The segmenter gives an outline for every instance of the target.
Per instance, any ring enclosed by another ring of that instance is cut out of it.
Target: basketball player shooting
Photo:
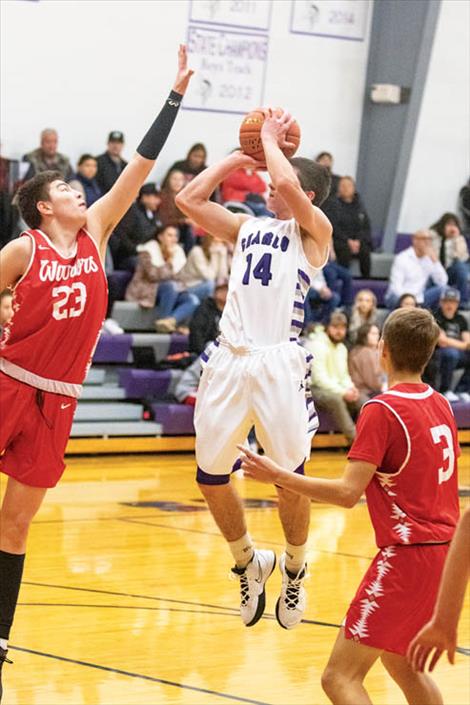
[[[132,204],[152,168],[171,130],[192,73],[187,64],[186,47],[181,44],[178,55],[178,72],[173,88],[161,111],[140,144],[135,155],[110,191],[88,209],[81,194],[65,183],[59,173],[46,170],[24,184],[19,192],[19,205],[22,217],[30,228],[17,239],[7,244],[0,253],[0,292],[9,286],[14,292],[14,316],[4,331],[0,346],[0,394],[2,409],[2,422],[0,428],[1,471],[9,476],[0,514],[0,670],[7,657],[7,643],[15,612],[22,575],[29,527],[49,488],[56,485],[65,469],[63,458],[77,402],[105,316],[107,303],[107,284],[103,264],[108,240],[114,228]]]
[[[389,390],[364,404],[359,418],[356,438],[348,454],[348,464],[341,479],[325,479],[294,476],[271,460],[243,449],[242,466],[247,476],[263,482],[271,482],[316,501],[352,508],[365,493],[379,551],[366,573],[347,612],[322,679],[322,687],[334,705],[371,705],[363,680],[378,658],[401,689],[410,705],[441,705],[443,700],[435,682],[421,670],[436,639],[436,631],[422,631],[411,646],[410,655],[414,669],[407,659],[407,651],[411,640],[432,616],[444,564],[459,515],[457,464],[459,449],[455,419],[448,400],[421,381],[421,375],[433,352],[439,336],[439,328],[430,312],[422,309],[398,309],[387,318],[379,348],[382,368],[388,376]],[[440,612],[453,618],[435,647],[452,649],[452,620],[455,630],[468,574],[460,565],[458,587],[450,594],[456,598],[450,610],[448,598]],[[456,578],[454,561],[448,577]],[[461,540],[455,545],[462,551]]]
[[[234,214],[209,199],[216,187],[232,172],[242,167],[259,168],[261,163],[240,152],[233,153],[197,176],[177,196],[177,204],[184,213],[213,236],[234,243],[234,252],[227,302],[220,323],[221,336],[202,355],[204,367],[195,410],[197,481],[211,512],[233,555],[235,566],[231,571],[240,579],[241,617],[246,626],[253,626],[261,617],[265,607],[265,582],[274,570],[276,559],[274,551],[255,549],[248,532],[241,499],[230,481],[230,472],[239,454],[237,444],[243,442],[253,424],[264,449],[292,473],[303,473],[304,462],[310,455],[311,440],[319,422],[308,389],[310,357],[298,343],[304,316],[304,299],[311,280],[327,261],[332,230],[330,222],[318,207],[328,195],[330,179],[326,169],[312,161],[301,158],[286,159],[281,149],[289,147],[286,136],[292,123],[290,115],[284,112],[277,118],[268,112],[260,134],[270,180],[268,207],[275,217],[257,218],[244,214]],[[278,623],[287,630],[300,623],[305,607],[305,591],[303,585],[310,510],[308,499],[289,490],[279,489],[279,513],[286,540],[286,549],[280,560],[282,587],[276,610]]]

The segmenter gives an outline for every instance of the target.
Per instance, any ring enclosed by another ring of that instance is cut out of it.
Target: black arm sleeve
[[[175,121],[181,102],[183,96],[175,91],[171,91],[161,111],[137,148],[137,152],[146,159],[155,160],[158,156],[165,143]]]

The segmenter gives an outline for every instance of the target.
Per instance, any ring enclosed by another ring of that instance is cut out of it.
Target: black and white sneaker
[[[240,613],[242,620],[247,627],[252,626],[257,623],[262,616],[264,612],[266,600],[265,591],[265,583],[274,570],[276,563],[276,557],[274,551],[270,550],[255,550],[254,555],[249,564],[243,569],[235,567],[232,570],[233,575],[238,577],[240,581],[240,592],[241,596],[240,609]]]
[[[5,662],[11,664],[12,662],[11,660],[7,658],[7,656],[8,650],[0,647],[0,701],[1,703],[3,693],[2,680],[2,671],[3,663]]]
[[[276,605],[276,618],[281,627],[287,629],[291,629],[295,627],[301,622],[306,606],[306,594],[303,582],[306,576],[307,566],[305,565],[296,575],[287,570],[285,566],[285,553],[280,558],[279,565],[282,576],[282,583],[281,594]]]

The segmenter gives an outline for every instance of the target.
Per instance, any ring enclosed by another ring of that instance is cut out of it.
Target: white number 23
[[[439,444],[443,438],[446,445],[442,448],[443,454],[443,461],[449,460],[447,470],[443,467],[439,467],[438,472],[438,483],[441,484],[449,480],[453,474],[455,465],[455,454],[451,429],[447,425],[443,424],[430,429],[434,443]]]
[[[53,302],[53,308],[52,315],[57,320],[78,317],[82,314],[85,307],[87,296],[86,286],[80,282],[76,282],[69,286],[64,285],[56,287],[52,290]]]

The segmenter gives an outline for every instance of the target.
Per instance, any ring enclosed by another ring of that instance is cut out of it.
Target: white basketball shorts
[[[208,475],[228,475],[239,455],[236,445],[245,441],[250,430],[254,425],[257,438],[267,455],[287,470],[295,471],[310,456],[311,440],[319,424],[310,390],[310,366],[313,356],[295,341],[258,349],[234,348],[221,340],[210,345],[202,356],[203,368],[195,409],[196,457],[198,468]]]

